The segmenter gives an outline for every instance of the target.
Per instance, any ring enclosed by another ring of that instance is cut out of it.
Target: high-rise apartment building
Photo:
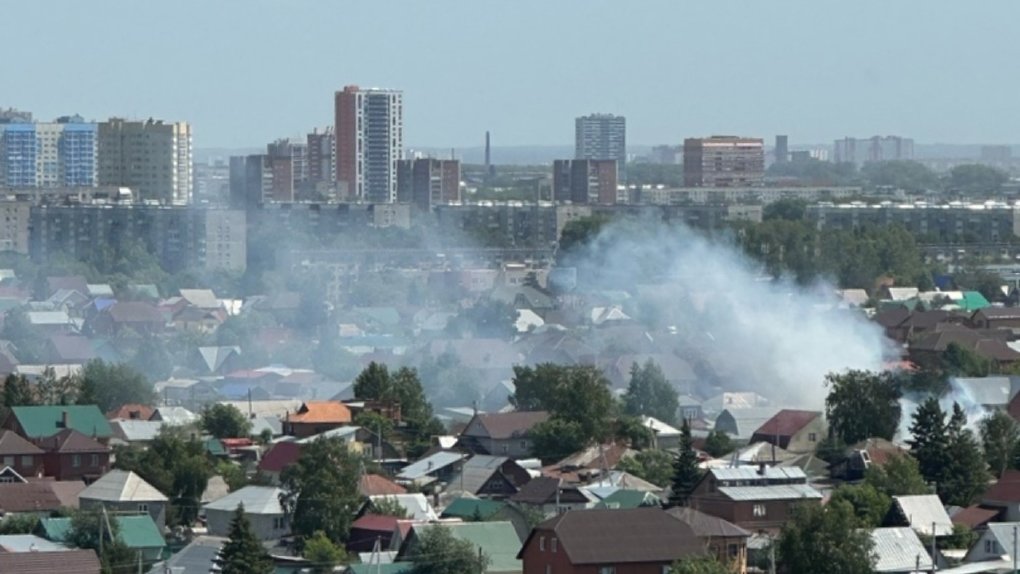
[[[269,167],[272,172],[272,178],[269,197],[263,199],[287,202],[294,201],[297,193],[306,183],[308,179],[308,165],[307,161],[308,149],[306,142],[298,142],[288,139],[281,139],[267,145],[267,156]]]
[[[22,122],[0,123],[0,187],[19,188],[91,187],[97,186],[97,124],[85,122],[80,116],[60,117],[56,122]]]
[[[273,195],[273,171],[269,157],[265,154],[254,154],[245,156],[234,156],[230,158],[229,169],[229,204],[234,209],[255,210]]]
[[[616,160],[618,169],[622,169],[626,162],[627,157],[626,146],[626,117],[609,114],[592,114],[587,116],[578,117],[575,121],[575,159],[588,159],[601,160],[612,159]]]
[[[402,91],[373,88],[365,89],[354,86],[348,86],[335,94],[336,175],[340,193],[344,198],[380,203],[397,201],[397,162],[403,157],[403,132]]]
[[[335,140],[333,127],[329,127],[322,131],[314,130],[306,137],[307,153],[308,179],[313,187],[326,182],[332,183],[336,181],[335,157]]]
[[[575,204],[616,204],[618,179],[617,172],[617,163],[615,159],[593,160],[576,160],[555,160],[553,166],[553,200],[558,201],[569,201]]]
[[[100,185],[128,187],[135,191],[141,200],[154,200],[167,204],[184,204],[191,202],[193,181],[192,172],[192,136],[189,124],[185,122],[166,123],[158,120],[135,121],[113,118],[98,125],[98,179]]]
[[[914,156],[914,143],[912,139],[895,136],[875,136],[865,139],[848,137],[834,141],[833,158],[836,163],[852,163],[859,166],[869,162],[891,161],[898,160],[912,160]]]
[[[788,135],[778,135],[775,137],[774,156],[774,163],[786,163],[790,160],[790,156],[788,146]]]
[[[421,211],[429,211],[436,205],[460,202],[460,160],[453,160],[426,158],[415,158],[398,162],[398,201],[402,203],[412,203]]]
[[[762,139],[731,136],[712,136],[708,138],[689,138],[684,140],[684,177],[685,187],[741,187],[762,185],[764,176],[764,147]]]

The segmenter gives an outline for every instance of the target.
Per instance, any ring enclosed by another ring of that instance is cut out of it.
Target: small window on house
[[[137,508],[140,513],[148,513],[149,509],[147,504],[145,503],[140,503]]]
[[[504,454],[508,454],[509,450],[509,445],[504,444],[502,447],[502,453]]]
[[[753,504],[753,516],[757,518],[764,517],[766,516],[766,508],[764,504]]]
[[[22,466],[26,468],[32,467],[34,463],[33,456],[29,455],[26,455],[22,456]]]
[[[815,433],[809,433],[808,438],[809,441],[812,442],[817,442],[817,434]]]
[[[519,444],[521,450],[527,450],[527,441],[523,440],[521,440]]]
[[[994,541],[989,539],[986,539],[984,543],[985,548],[985,552],[990,554],[994,553],[995,547]]]
[[[603,566],[599,568],[599,574],[616,574],[615,566]]]
[[[558,541],[556,537],[551,538],[551,552],[556,553],[558,545]]]
[[[273,520],[273,530],[280,530],[284,529],[285,521],[283,517],[275,517]]]
[[[736,558],[739,553],[739,546],[736,544],[729,544],[727,547],[727,554],[729,558]]]
[[[92,454],[90,460],[90,466],[93,467],[98,467],[99,465],[99,455],[97,454]]]
[[[77,454],[76,454],[72,456],[72,466],[76,468],[81,466],[81,456]]]
[[[3,462],[4,466],[13,467],[15,464],[15,457],[13,456],[6,456],[3,458]]]
[[[539,540],[539,550],[541,551],[545,551],[545,537],[540,535]]]

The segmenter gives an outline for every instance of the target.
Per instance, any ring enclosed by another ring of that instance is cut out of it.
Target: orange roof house
[[[351,424],[352,416],[350,409],[344,403],[337,401],[309,401],[302,404],[300,408],[294,413],[289,413],[283,423],[283,433],[294,437],[303,438],[315,435]]]

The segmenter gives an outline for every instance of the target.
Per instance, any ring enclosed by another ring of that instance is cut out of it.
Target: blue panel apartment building
[[[86,122],[79,116],[61,117],[56,122],[46,123],[15,122],[11,123],[0,123],[0,187],[12,188],[63,187],[93,187],[97,185],[97,124]]]

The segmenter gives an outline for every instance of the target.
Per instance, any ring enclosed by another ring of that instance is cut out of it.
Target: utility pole
[[[936,560],[937,552],[936,543],[937,539],[936,524],[933,520],[932,527],[931,556],[932,564],[931,572],[933,573],[937,571]]]
[[[1014,525],[1013,530],[1013,544],[1012,561],[1011,570],[1016,574],[1018,571],[1017,563],[1018,545],[1018,527]]]

